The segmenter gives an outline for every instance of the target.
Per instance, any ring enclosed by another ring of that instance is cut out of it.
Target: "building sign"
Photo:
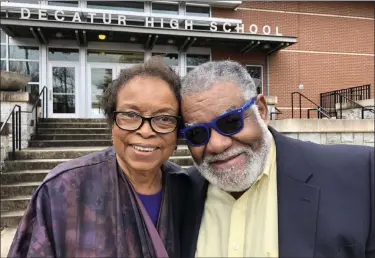
[[[59,22],[88,23],[96,24],[100,23],[105,24],[116,24],[120,26],[126,26],[127,16],[122,14],[103,13],[93,12],[85,12],[86,18],[82,18],[82,12],[69,12],[69,18],[63,10],[53,10],[53,15],[46,10],[38,9],[38,15],[37,13],[38,20],[53,20]],[[225,22],[211,21],[204,21],[208,23],[209,29],[212,33],[218,31],[228,33],[244,33],[268,35],[282,36],[278,26],[272,26],[268,25],[260,26],[256,24],[251,24],[247,26],[244,24]],[[197,20],[197,18],[193,19],[183,19],[152,17],[144,16],[144,27],[153,27],[177,29],[193,30],[193,24],[201,24],[203,20],[201,21]],[[31,19],[31,11],[27,8],[20,8],[20,19]]]

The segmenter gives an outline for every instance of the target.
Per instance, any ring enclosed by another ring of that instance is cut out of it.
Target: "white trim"
[[[181,51],[179,54],[179,69],[180,67],[179,71],[179,75],[181,76],[185,76],[186,74],[186,68],[187,70],[186,62],[187,58],[186,57],[187,53]]]
[[[85,47],[80,47],[79,50],[79,70],[81,77],[80,75],[79,82],[79,88],[77,89],[78,93],[78,98],[81,100],[78,106],[79,110],[78,111],[78,117],[88,117],[87,102],[87,92],[86,85],[88,85],[87,81],[87,77],[85,76],[87,73],[87,48]]]
[[[12,58],[8,58],[8,61],[25,61],[36,62],[40,62],[40,53],[39,55],[38,60],[34,59],[22,59]]]
[[[270,96],[270,58],[268,54],[266,57],[266,67],[267,71],[266,75],[267,79],[267,96]]]
[[[248,67],[260,67],[261,69],[261,94],[264,94],[264,69],[263,65],[253,65],[249,64],[251,65],[245,65],[246,69]]]
[[[292,109],[292,108],[290,107],[276,107],[280,110],[292,110]],[[310,107],[305,108],[301,107],[302,110],[312,109],[310,108],[312,107],[308,108]],[[293,108],[293,111],[294,110],[298,110],[301,108],[298,107],[297,107]]]
[[[42,45],[40,49],[40,70],[39,77],[40,75],[39,93],[43,87],[46,86],[47,86],[47,94],[46,99],[48,99],[49,98],[48,93],[49,95],[49,91],[47,81],[48,66],[47,55],[47,47],[46,45]],[[49,114],[48,111],[49,106],[45,106],[44,108],[45,114]]]
[[[288,14],[303,15],[314,16],[320,16],[325,17],[342,18],[352,19],[369,20],[375,20],[374,18],[366,17],[355,16],[337,15],[332,14],[314,13],[298,12],[290,11],[286,11],[267,9],[249,8],[243,7],[239,7],[235,9],[238,10],[252,11],[265,12],[277,13]]]
[[[373,54],[357,53],[339,52],[334,52],[320,51],[316,51],[298,50],[294,50],[282,49],[281,52],[290,52],[301,53],[318,54],[322,54],[339,55],[343,55],[360,56],[365,56],[374,57],[375,55]]]

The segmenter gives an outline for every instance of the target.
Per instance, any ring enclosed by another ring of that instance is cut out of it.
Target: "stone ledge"
[[[27,102],[27,103],[31,102],[33,98],[32,98],[30,93],[26,92],[14,92],[0,91],[0,101],[3,102]]]
[[[365,100],[355,101],[357,103],[362,106],[367,107],[374,107],[375,105],[375,99],[369,99]],[[349,109],[360,108],[354,104],[350,102],[345,102],[347,103],[342,103],[342,109],[344,110]],[[336,103],[336,110],[339,110],[340,108],[340,103]]]
[[[270,125],[280,132],[283,133],[299,133],[303,132],[310,133],[352,133],[359,132],[368,133],[372,133],[375,131],[374,120],[356,120],[326,119],[283,119],[281,120],[274,120],[270,121]]]
[[[277,100],[277,96],[265,96],[266,102],[268,105],[276,105],[278,101]]]

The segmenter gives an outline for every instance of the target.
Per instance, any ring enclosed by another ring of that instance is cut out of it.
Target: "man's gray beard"
[[[263,120],[260,116],[258,109],[252,109],[258,122],[262,132],[262,140],[258,149],[254,152],[250,146],[247,147],[231,148],[224,152],[217,155],[206,156],[199,166],[194,160],[194,164],[203,176],[212,184],[228,192],[241,192],[250,188],[257,180],[260,174],[262,174],[270,151],[272,140],[272,136]],[[242,153],[246,156],[247,161],[244,169],[237,168],[234,166],[228,169],[222,169],[218,170],[213,168],[210,163],[217,160],[224,160]]]

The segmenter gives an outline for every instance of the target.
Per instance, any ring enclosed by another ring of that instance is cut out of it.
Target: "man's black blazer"
[[[322,145],[293,139],[285,136],[270,127],[269,128],[276,142],[277,160],[279,256],[287,258],[316,257],[375,258],[375,193],[374,148],[370,147],[346,145]],[[196,249],[200,225],[202,217],[208,184],[194,167],[188,169],[192,184],[189,201],[186,205],[187,210],[183,227],[181,244],[183,257],[194,257]]]

